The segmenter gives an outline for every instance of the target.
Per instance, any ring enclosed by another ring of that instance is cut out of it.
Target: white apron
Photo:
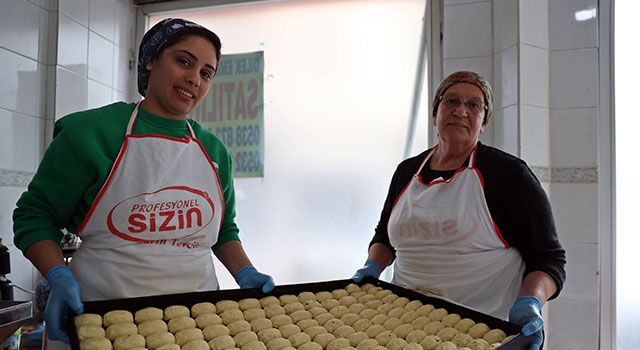
[[[81,299],[85,301],[198,291],[217,290],[218,286],[211,247],[216,243],[224,210],[224,200],[216,166],[208,156],[187,122],[191,135],[179,139],[161,135],[133,135],[132,130],[137,117],[137,105],[130,118],[125,140],[109,176],[89,211],[77,234],[82,240],[82,245],[75,253],[70,266],[80,286]]]
[[[492,219],[484,196],[482,180],[477,169],[473,167],[476,149],[472,152],[468,166],[457,171],[450,180],[436,179],[429,184],[423,183],[419,174],[435,149],[426,156],[418,170],[395,203],[389,218],[388,229],[391,244],[397,250],[392,283],[427,294],[441,297],[505,320],[520,290],[524,269],[524,263],[519,252],[507,244],[500,235]]]

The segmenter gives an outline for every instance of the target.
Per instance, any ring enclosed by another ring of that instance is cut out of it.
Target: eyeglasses
[[[471,99],[464,102],[465,107],[466,106],[468,110],[475,114],[479,114],[484,111],[489,109],[485,103],[478,99]],[[449,109],[455,109],[459,107],[463,102],[460,98],[456,96],[441,96],[440,99],[445,107]]]

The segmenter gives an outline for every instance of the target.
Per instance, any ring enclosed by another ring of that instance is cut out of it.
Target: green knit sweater
[[[52,240],[60,243],[63,236],[62,227],[73,233],[79,228],[101,188],[105,182],[117,157],[125,137],[127,125],[135,104],[119,102],[99,108],[75,113],[62,118],[55,123],[53,138],[27,190],[19,199],[13,214],[14,226],[14,244],[23,252],[33,243],[43,240]],[[235,222],[235,194],[232,175],[232,161],[229,151],[219,139],[195,121],[189,120],[196,137],[203,145],[210,158],[218,165],[218,171],[224,196],[225,211],[217,243],[211,248],[215,251],[221,244],[231,240],[239,240],[239,230]],[[156,116],[140,108],[133,132],[135,134],[160,134],[179,138],[190,133],[185,122]]]

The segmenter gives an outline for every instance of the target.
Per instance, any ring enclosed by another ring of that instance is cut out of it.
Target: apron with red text
[[[477,169],[473,166],[475,159],[475,148],[472,152],[468,166],[457,171],[450,180],[436,179],[428,184],[423,183],[419,174],[435,150],[428,154],[420,167],[394,204],[388,224],[388,230],[391,244],[397,250],[392,283],[427,294],[439,296],[502,319],[506,319],[510,308],[517,297],[521,287],[524,269],[524,263],[519,252],[504,241],[493,222],[484,196],[482,180]]]
[[[191,135],[177,138],[160,135],[136,135],[132,133],[138,110],[137,105],[130,118],[125,140],[108,178],[103,186],[78,232],[83,243],[73,256],[70,266],[80,286],[81,299],[85,301],[211,290],[219,289],[211,247],[216,243],[223,215],[224,199],[215,163],[209,158],[187,122]]]

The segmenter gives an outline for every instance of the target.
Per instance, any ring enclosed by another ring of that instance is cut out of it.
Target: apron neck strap
[[[420,166],[416,172],[416,175],[421,173],[421,172],[423,168],[427,162],[435,152],[438,147],[438,145],[437,145],[433,147],[433,148],[425,157]],[[477,144],[473,149],[469,157],[469,161],[467,167],[468,168],[473,168],[475,161],[475,156],[477,148]]]
[[[136,119],[137,121],[138,111],[139,107],[142,101],[140,101],[136,103],[134,110],[133,110],[129,120],[126,132],[126,136],[127,136],[131,135],[135,124]],[[187,126],[189,130],[190,136],[195,139],[195,133],[190,123],[185,120]]]

